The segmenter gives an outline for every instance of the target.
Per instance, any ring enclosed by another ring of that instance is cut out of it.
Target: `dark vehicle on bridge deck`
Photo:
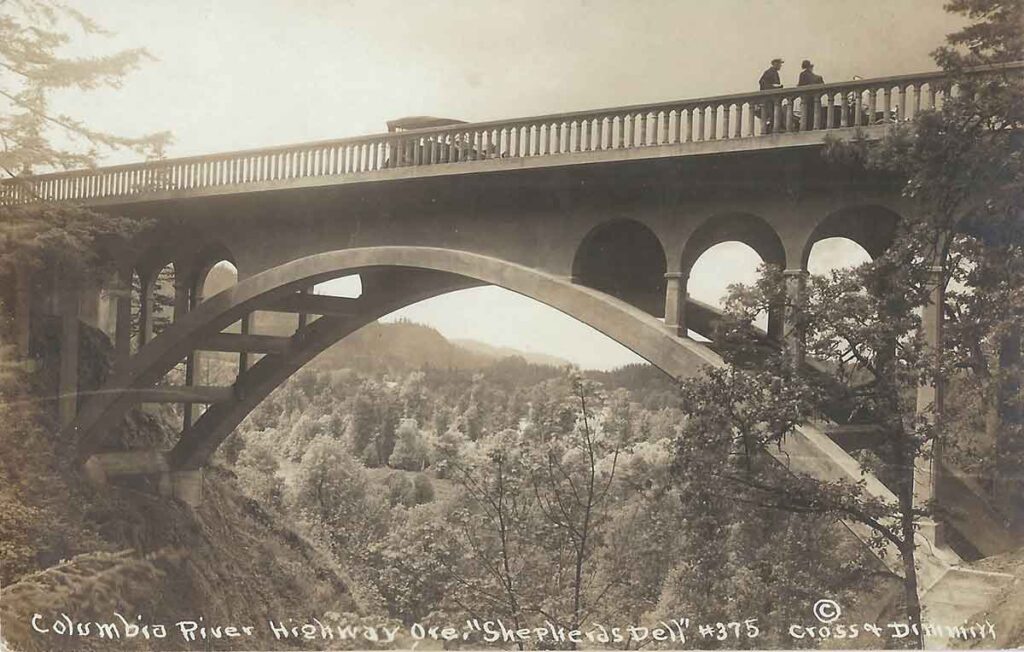
[[[492,142],[481,150],[480,144],[466,140],[466,135],[457,131],[452,131],[447,133],[426,135],[401,144],[396,152],[393,145],[385,162],[385,167],[397,167],[442,162],[455,162],[466,159],[489,158],[496,158],[497,148]],[[462,120],[429,116],[409,116],[387,121],[388,133],[399,133],[457,125],[467,123]],[[392,156],[393,152],[399,155]]]

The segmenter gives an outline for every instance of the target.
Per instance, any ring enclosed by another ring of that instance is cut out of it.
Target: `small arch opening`
[[[575,282],[612,295],[637,307],[652,315],[660,317],[664,315],[666,281],[664,276],[667,268],[664,250],[656,235],[647,226],[632,220],[618,220],[595,227],[583,240],[578,248],[574,259],[572,271]]]
[[[724,310],[731,287],[738,284],[751,285],[757,282],[762,259],[755,249],[747,244],[737,241],[727,241],[713,245],[702,253],[692,265],[687,284],[687,293],[690,298],[707,304],[719,310]],[[699,341],[707,341],[710,333],[706,327],[701,327],[699,332],[689,329],[689,336]],[[762,311],[755,322],[755,326],[767,332],[768,324],[768,315]]]
[[[198,304],[204,300],[221,292],[237,284],[238,280],[238,272],[236,266],[228,260],[221,260],[209,266],[208,270],[197,281],[195,287],[196,294],[194,300],[194,304]]]
[[[808,272],[815,275],[824,275],[836,270],[855,267],[871,261],[873,257],[865,248],[852,239],[844,237],[828,237],[817,241],[812,246],[808,257],[807,268]]]
[[[174,263],[169,263],[156,272],[152,280],[152,292],[151,296],[152,306],[152,333],[155,337],[162,332],[172,323],[174,316],[176,273]]]
[[[343,298],[355,299],[362,296],[363,289],[361,276],[358,274],[351,274],[317,284],[312,289],[313,294]]]

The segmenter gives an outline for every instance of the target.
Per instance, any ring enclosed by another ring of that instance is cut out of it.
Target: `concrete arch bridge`
[[[688,275],[701,253],[722,242],[739,240],[785,271],[790,294],[802,293],[811,249],[822,238],[848,237],[874,256],[884,251],[901,216],[914,209],[900,196],[901,181],[829,164],[821,156],[826,138],[879,138],[890,125],[940,105],[952,90],[940,72],[844,83],[436,128],[33,177],[0,185],[0,206],[47,201],[73,202],[155,223],[145,239],[115,254],[118,272],[107,288],[82,287],[66,279],[49,303],[32,296],[30,280],[21,278],[14,299],[19,346],[28,351],[32,313],[56,310],[63,318],[60,413],[81,460],[98,478],[126,473],[160,473],[169,492],[196,501],[203,466],[215,449],[260,400],[318,353],[368,322],[425,298],[480,284],[497,285],[547,304],[601,331],[676,378],[691,374],[703,364],[723,365],[713,348],[687,337],[690,330],[711,338],[715,310],[688,297]],[[992,510],[963,480],[930,467],[920,469],[919,495],[951,501],[963,514],[944,543],[926,528],[920,536],[922,585],[936,614],[950,609],[950,588],[970,584],[984,598],[1002,579],[958,569],[962,560],[1001,552],[1010,545]],[[857,447],[855,432],[839,424],[805,424],[786,444],[779,459],[795,471],[826,479],[866,479],[870,492],[893,501],[890,489],[862,469],[848,451]],[[107,437],[131,406],[142,402],[185,404],[181,436],[170,451],[109,453]],[[77,394],[78,321],[93,322],[111,335],[118,358],[114,374],[100,391],[87,397]],[[205,350],[237,353],[239,374],[230,387],[195,384],[195,361]],[[160,333],[154,318],[158,276],[169,263],[174,269],[173,319]],[[802,359],[801,344],[781,307],[770,314],[767,337]],[[315,284],[358,273],[363,291],[356,299],[311,294]],[[212,296],[202,296],[211,267],[227,260],[238,269],[238,284]],[[259,333],[260,313],[294,314],[294,332],[287,336]],[[942,298],[938,280],[925,323],[933,344],[940,335]],[[185,383],[168,385],[167,372],[185,362]],[[137,278],[139,324],[132,328],[132,278]],[[924,387],[918,401],[935,402],[935,388]],[[196,419],[193,404],[209,406]]]

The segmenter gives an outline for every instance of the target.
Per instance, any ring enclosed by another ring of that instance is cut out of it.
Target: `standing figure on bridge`
[[[801,102],[802,106],[802,110],[807,111],[807,129],[814,129],[816,124],[820,127],[826,124],[827,116],[827,112],[820,104],[821,100],[813,95],[809,94],[803,97]],[[804,86],[824,84],[823,77],[814,73],[814,64],[809,60],[803,60],[801,66],[802,70],[798,80],[798,86]]]
[[[780,79],[779,72],[784,62],[782,58],[776,58],[771,61],[770,67],[764,71],[759,80],[759,87],[761,91],[774,89],[783,87]],[[768,100],[761,108],[761,115],[764,134],[772,133],[774,124],[774,102]]]

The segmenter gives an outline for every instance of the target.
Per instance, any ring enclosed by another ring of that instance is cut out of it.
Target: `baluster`
[[[686,109],[686,115],[685,142],[688,143],[692,142],[693,138],[693,113],[694,109],[691,107]],[[680,109],[680,119],[682,119],[682,109]]]
[[[723,139],[730,139],[730,121],[731,105],[727,104],[723,106]]]
[[[707,107],[701,106],[696,110],[698,111],[697,124],[697,132],[695,136],[695,141],[701,142],[705,140]]]

